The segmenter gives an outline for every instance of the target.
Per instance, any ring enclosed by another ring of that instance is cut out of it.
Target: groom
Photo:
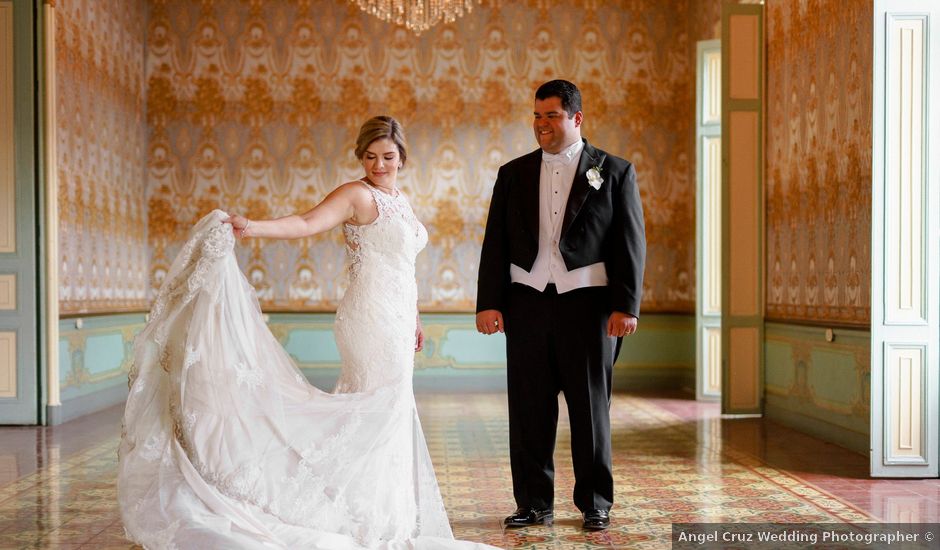
[[[535,93],[533,130],[540,148],[500,167],[490,204],[479,268],[476,325],[481,334],[506,333],[511,467],[517,510],[503,521],[508,528],[553,522],[553,454],[557,424],[559,391],[564,393],[570,420],[572,456],[575,476],[574,503],[582,512],[584,529],[607,529],[613,498],[609,407],[612,369],[623,336],[635,333],[641,298],[646,246],[643,213],[633,164],[595,148],[581,138],[582,113],[580,90],[570,82],[557,79],[543,84]]]

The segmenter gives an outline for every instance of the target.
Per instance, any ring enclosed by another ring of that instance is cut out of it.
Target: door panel
[[[0,0],[0,424],[35,424],[39,422],[37,367],[37,270],[35,182],[33,36],[34,20],[32,3]]]

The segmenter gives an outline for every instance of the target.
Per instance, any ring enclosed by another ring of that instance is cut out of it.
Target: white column
[[[46,387],[47,406],[53,407],[61,405],[60,394],[58,342],[59,338],[58,326],[59,322],[58,275],[59,260],[58,247],[58,194],[56,148],[56,70],[55,41],[56,31],[54,2],[47,2],[43,4],[44,32],[45,45],[44,50],[45,81],[44,116],[44,147],[45,197],[46,255],[45,259],[46,271],[46,308],[45,317],[46,339],[44,352],[46,356]]]

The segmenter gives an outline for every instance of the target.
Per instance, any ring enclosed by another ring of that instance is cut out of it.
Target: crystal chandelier
[[[360,9],[382,20],[401,25],[418,34],[428,29],[442,20],[446,23],[450,23],[467,13],[471,12],[474,4],[479,4],[482,0],[354,0]]]

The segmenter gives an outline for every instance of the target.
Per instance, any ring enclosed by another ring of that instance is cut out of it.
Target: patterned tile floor
[[[503,532],[499,520],[513,508],[509,475],[505,396],[500,394],[418,394],[419,409],[455,534],[460,538],[484,541],[500,547],[521,549],[668,548],[672,522],[940,522],[940,480],[872,480],[867,477],[867,458],[762,420],[721,420],[716,405],[697,403],[682,396],[616,395],[612,410],[613,439],[617,490],[611,530],[589,534],[581,531],[578,513],[570,501],[572,486],[569,435],[562,417],[556,455],[556,520],[553,526]],[[0,548],[133,548],[125,539],[115,503],[116,447],[122,410],[118,407],[54,428],[0,428]]]

